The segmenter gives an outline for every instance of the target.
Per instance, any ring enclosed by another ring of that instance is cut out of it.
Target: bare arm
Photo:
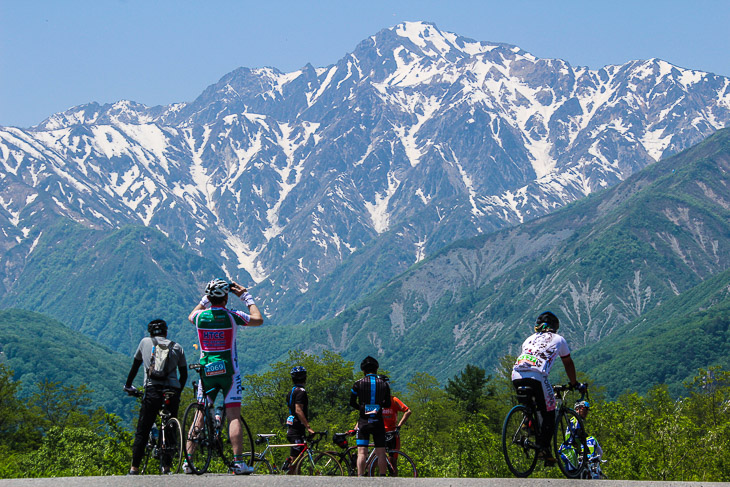
[[[314,430],[310,426],[308,421],[304,413],[302,404],[296,402],[295,407],[295,413],[301,422],[305,427],[310,434],[314,434]]]
[[[576,385],[578,382],[576,376],[576,372],[575,368],[574,363],[570,355],[564,356],[566,357],[561,357],[567,376],[571,385]]]
[[[248,325],[249,326],[259,326],[263,324],[263,317],[260,311],[257,306],[253,303],[253,299],[248,293],[248,300],[245,301],[248,307],[250,319]],[[248,292],[247,288],[240,285],[232,281],[230,291],[240,298],[246,293]]]
[[[411,414],[413,412],[409,409],[406,411],[405,411],[403,415],[397,425],[398,428],[400,428],[407,420]]]

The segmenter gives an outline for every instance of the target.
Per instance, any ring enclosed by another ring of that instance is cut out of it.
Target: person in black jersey
[[[380,475],[384,476],[387,472],[387,465],[385,447],[385,428],[382,416],[382,408],[391,406],[391,398],[389,384],[377,375],[379,364],[375,358],[368,356],[361,362],[361,369],[365,376],[353,385],[350,401],[350,406],[359,411],[358,430],[357,438],[358,454],[357,462],[358,476],[364,476],[370,438],[372,434],[379,467]]]
[[[295,443],[299,444],[304,443],[305,435],[305,431],[311,435],[315,432],[310,426],[308,419],[308,395],[304,387],[307,377],[307,370],[302,366],[296,366],[291,369],[290,375],[293,383],[293,387],[286,397],[287,405],[289,409],[289,415],[287,419],[287,439],[289,443]],[[291,464],[299,455],[303,447],[299,446],[290,448],[290,454],[281,469],[287,471]]]

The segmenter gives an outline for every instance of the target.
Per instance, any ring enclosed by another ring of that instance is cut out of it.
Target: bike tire
[[[295,469],[295,475],[316,476],[344,476],[345,472],[336,455],[324,451],[320,452],[311,451],[311,456],[306,452],[296,464]]]
[[[214,473],[227,473],[232,469],[234,460],[232,447],[229,436],[230,428],[227,420],[223,425],[217,441],[215,445],[215,449],[219,458],[214,458],[208,470]],[[254,439],[249,426],[241,414],[239,417],[241,422],[242,436],[242,450],[245,462],[252,468],[255,463],[255,446]]]
[[[399,450],[391,450],[387,452],[386,458],[388,471],[387,474],[388,477],[410,477],[414,478],[418,477],[417,469],[414,461],[406,454]],[[367,470],[370,477],[380,477],[380,472],[377,455],[374,455],[371,459]]]
[[[144,475],[147,474],[160,474],[161,471],[158,459],[155,458],[155,452],[159,441],[152,441],[148,433],[148,440],[145,446],[145,452],[140,467],[140,474]]]
[[[185,456],[188,464],[195,474],[200,475],[204,474],[208,470],[211,461],[214,437],[213,428],[209,417],[205,414],[205,410],[204,406],[196,402],[189,404],[185,412],[183,423],[183,430],[185,433]],[[193,452],[189,453],[192,448]]]
[[[553,451],[559,467],[565,477],[571,479],[579,478],[582,471],[587,470],[587,459],[589,452],[586,441],[587,437],[582,420],[574,411],[568,409],[558,412],[553,439]]]
[[[174,474],[179,473],[182,464],[183,454],[183,429],[178,419],[173,417],[169,419],[165,428],[165,433],[163,437],[163,441],[161,445],[163,458],[169,458],[169,473]]]
[[[275,473],[274,469],[268,460],[260,454],[251,454],[250,452],[243,453],[243,456],[246,463],[250,465],[253,464],[254,469],[253,474],[258,475],[266,475]],[[253,462],[250,461],[253,456]]]
[[[516,477],[525,478],[532,473],[536,465],[538,457],[537,434],[537,421],[529,409],[523,405],[516,405],[508,413],[503,424],[502,439],[502,449],[508,468]]]

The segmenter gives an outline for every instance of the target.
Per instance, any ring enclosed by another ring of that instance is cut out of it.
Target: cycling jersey
[[[548,332],[535,333],[526,339],[522,346],[521,353],[517,358],[513,368],[512,379],[519,378],[534,378],[540,380],[540,376],[547,377],[557,356],[564,357],[570,355],[570,350],[564,338],[556,333]]]
[[[391,406],[382,408],[382,415],[386,433],[396,430],[397,425],[397,413],[402,412],[404,413],[410,410],[407,406],[395,396],[391,396]]]
[[[295,385],[287,395],[286,400],[292,420],[291,424],[287,423],[288,427],[287,435],[303,435],[306,429],[296,413],[296,404],[300,404],[305,418],[308,418],[308,395],[304,387],[300,385]]]
[[[383,408],[391,406],[390,389],[388,383],[380,378],[375,374],[369,374],[354,384],[351,392],[350,405],[361,412],[358,422],[357,446],[367,446],[371,435],[376,448],[385,447],[385,429],[382,418]]]
[[[199,388],[199,399],[202,399],[202,386],[204,386],[207,391],[216,386],[224,391],[226,405],[240,405],[241,399],[241,382],[237,359],[236,338],[237,326],[247,326],[250,320],[250,315],[242,311],[229,309],[222,307],[213,307],[209,309],[196,310],[193,314],[191,321],[196,325],[201,350],[200,364],[204,366],[221,361],[224,365],[213,375],[202,375],[204,384]]]

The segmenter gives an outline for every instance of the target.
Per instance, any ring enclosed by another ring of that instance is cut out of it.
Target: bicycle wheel
[[[183,440],[182,427],[178,419],[173,417],[169,419],[165,427],[163,434],[160,451],[162,468],[163,473],[167,473],[174,474],[179,472],[182,464],[183,452]]]
[[[234,460],[233,451],[229,436],[230,430],[229,425],[224,422],[218,435],[217,449],[220,457],[211,462],[209,471],[219,473],[226,473],[231,469]],[[240,417],[242,436],[242,451],[244,455],[244,460],[249,466],[253,467],[255,463],[255,445],[253,436],[247,423],[241,415]]]
[[[524,478],[529,476],[536,466],[538,450],[537,441],[537,422],[527,407],[523,405],[517,405],[510,410],[504,422],[502,436],[502,449],[508,467],[515,476]]]
[[[578,415],[571,410],[561,410],[558,414],[555,431],[553,439],[554,452],[559,467],[563,474],[568,478],[578,478],[583,470],[588,470],[586,464],[589,451],[586,442],[586,436],[582,421]]]
[[[269,461],[260,454],[253,454],[253,467],[254,469],[253,474],[259,475],[274,474],[274,470]],[[249,452],[243,454],[244,460],[248,465],[251,465],[251,460],[252,454]]]
[[[406,454],[398,450],[390,450],[386,456],[387,466],[388,471],[387,474],[388,477],[418,477],[417,469],[413,460]],[[369,476],[374,477],[380,476],[380,470],[377,456],[373,456],[368,467]]]
[[[185,433],[186,442],[185,447],[185,454],[188,464],[195,474],[201,475],[208,470],[211,460],[214,436],[212,426],[210,419],[206,417],[203,405],[194,402],[187,407],[184,417],[183,426]]]
[[[140,474],[161,474],[159,459],[157,456],[158,446],[158,440],[152,438],[151,433],[148,437],[148,440],[145,446],[145,451],[140,468]]]
[[[316,452],[308,451],[300,456],[294,467],[294,475],[317,476],[343,476],[345,472],[336,456],[326,452]]]

